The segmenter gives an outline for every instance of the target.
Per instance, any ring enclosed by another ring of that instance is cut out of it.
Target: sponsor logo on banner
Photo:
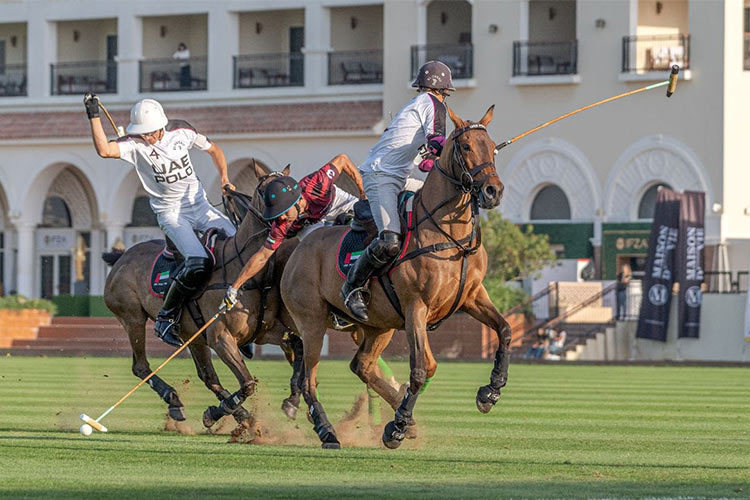
[[[636,337],[662,341],[666,342],[673,285],[675,277],[676,251],[678,246],[679,230],[680,194],[666,188],[662,188],[658,191],[652,228],[648,243],[648,253],[645,274],[643,281],[643,288],[648,300],[642,300],[637,332]]]
[[[704,225],[705,197],[704,193],[685,191],[682,196],[680,208],[680,239],[677,254],[677,281],[679,282],[678,337],[699,338],[700,310],[702,302],[702,293],[701,288],[704,278],[704,250],[705,234]]]

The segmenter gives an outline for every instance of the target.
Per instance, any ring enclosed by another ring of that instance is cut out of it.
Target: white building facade
[[[252,189],[255,179],[248,165],[254,160],[278,170],[291,163],[293,175],[302,176],[342,152],[361,162],[389,120],[414,93],[409,84],[416,67],[427,59],[441,59],[452,67],[457,90],[447,102],[462,118],[478,119],[491,103],[497,105],[490,133],[498,143],[555,116],[606,97],[666,79],[671,64],[683,67],[677,92],[670,100],[658,89],[602,106],[547,128],[503,149],[496,161],[507,191],[499,209],[515,223],[533,222],[569,259],[592,258],[601,277],[612,278],[623,259],[642,259],[657,185],[706,192],[707,267],[715,261],[713,247],[723,244],[732,270],[750,268],[750,202],[746,193],[750,170],[744,148],[750,105],[750,0],[436,0],[190,1],[18,0],[0,2],[0,249],[3,287],[30,296],[101,295],[107,270],[98,255],[121,239],[127,246],[160,234],[134,172],[123,162],[100,159],[94,152],[81,100],[86,90],[97,92],[120,126],[127,123],[129,106],[145,96],[161,100],[169,117],[187,120],[225,149],[232,179],[243,189]],[[208,157],[197,150],[192,157],[213,204],[220,201],[217,175]],[[181,42],[191,51],[189,60],[172,57]]]

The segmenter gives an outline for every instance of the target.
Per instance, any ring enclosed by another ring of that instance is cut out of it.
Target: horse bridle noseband
[[[458,164],[461,168],[460,178],[457,179],[443,169],[439,162],[435,160],[435,166],[441,174],[445,177],[463,193],[471,193],[472,197],[477,197],[483,184],[491,177],[498,177],[495,170],[480,181],[476,181],[475,177],[489,167],[495,168],[495,161],[485,162],[480,164],[469,170],[460,148],[458,138],[465,133],[471,130],[482,130],[487,132],[486,127],[480,123],[472,123],[460,129],[454,130],[449,139],[453,141],[453,147],[452,158],[453,162]]]

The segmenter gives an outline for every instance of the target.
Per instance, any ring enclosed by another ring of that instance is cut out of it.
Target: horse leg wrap
[[[490,384],[492,388],[498,391],[507,384],[508,368],[510,357],[510,353],[508,349],[502,351],[498,350],[495,357],[494,366],[490,378]]]
[[[233,414],[239,409],[246,398],[244,394],[244,390],[241,389],[233,394],[228,398],[223,400],[220,405],[219,408],[223,413],[225,415]]]
[[[325,443],[328,442],[338,442],[336,436],[334,428],[330,423],[324,410],[320,402],[316,401],[310,407],[310,414],[312,417],[314,426],[314,430],[318,435],[321,441]]]
[[[396,410],[395,415],[394,423],[399,431],[404,432],[406,431],[406,427],[413,421],[412,417],[413,411],[419,394],[412,395],[410,389],[407,389],[406,393],[399,408]]]
[[[184,421],[186,418],[184,412],[184,407],[175,389],[170,386],[157,376],[153,376],[147,383],[168,405],[168,413],[170,418],[179,421]]]

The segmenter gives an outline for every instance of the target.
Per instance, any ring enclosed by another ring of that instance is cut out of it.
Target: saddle
[[[173,242],[166,236],[165,247],[157,254],[152,265],[150,276],[150,291],[155,297],[163,298],[170,284],[170,278],[176,275],[184,261],[184,257],[177,249]],[[221,230],[217,228],[209,228],[205,233],[195,232],[204,248],[213,260],[214,265],[216,265],[216,259],[214,252],[216,245],[218,241],[226,238],[226,234]]]

